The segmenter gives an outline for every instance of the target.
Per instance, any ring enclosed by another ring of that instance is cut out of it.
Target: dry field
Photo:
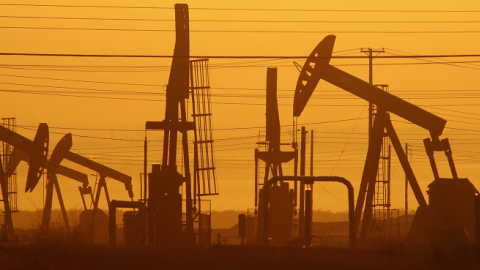
[[[41,270],[46,269],[52,270],[61,269],[99,269],[103,270],[116,269],[129,269],[133,270],[154,269],[265,269],[380,269],[384,270],[403,269],[480,269],[480,250],[468,247],[411,248],[400,242],[389,242],[370,247],[366,247],[354,249],[327,247],[314,247],[307,249],[298,247],[278,246],[267,247],[261,246],[239,246],[229,245],[205,247],[191,247],[187,248],[173,247],[166,248],[158,247],[112,247],[105,245],[66,244],[28,244],[0,243],[0,269],[4,270],[23,269]]]

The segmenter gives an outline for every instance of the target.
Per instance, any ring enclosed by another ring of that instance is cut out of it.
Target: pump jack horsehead
[[[293,116],[299,117],[302,112],[320,79],[324,80],[361,98],[375,104],[379,109],[374,121],[360,187],[358,194],[355,212],[355,226],[357,232],[363,213],[363,218],[360,233],[360,240],[365,240],[368,236],[369,227],[372,220],[372,204],[375,187],[375,180],[377,173],[382,141],[385,129],[390,138],[400,162],[419,205],[419,210],[427,208],[427,204],[412,169],[402,148],[400,141],[390,120],[387,111],[395,114],[429,131],[431,139],[427,137],[424,141],[435,179],[440,179],[432,151],[444,151],[448,159],[453,179],[458,179],[452,156],[448,139],[439,140],[439,137],[442,133],[447,121],[439,117],[376,87],[329,64],[331,57],[336,37],[331,34],[322,40],[312,52],[304,65],[297,82],[294,99]],[[472,207],[473,205],[473,193],[472,195]]]

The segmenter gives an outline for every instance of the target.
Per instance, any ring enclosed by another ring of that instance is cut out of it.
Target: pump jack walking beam
[[[107,200],[109,202],[108,192],[106,188],[106,177],[112,178],[124,184],[130,198],[133,198],[133,192],[131,183],[132,179],[131,177],[108,167],[73,152],[69,151],[64,158],[85,167],[97,172],[100,174],[99,186],[97,190],[95,202],[95,209],[98,205],[98,200],[100,196],[101,187],[105,189]]]
[[[382,108],[383,110],[391,112],[413,123],[430,131],[432,139],[436,140],[442,133],[447,120],[443,119],[387,92],[383,91],[372,85],[329,64],[335,40],[335,35],[329,35],[316,47],[306,62],[299,77],[295,93],[294,106],[294,116],[300,116],[309,99],[320,79],[322,79],[361,98],[371,102]]]

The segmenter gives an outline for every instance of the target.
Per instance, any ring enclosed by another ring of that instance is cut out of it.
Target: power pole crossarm
[[[368,53],[367,54],[369,58],[369,84],[373,86],[373,53],[382,53],[386,52],[382,49],[383,50],[378,50],[370,48],[364,49],[362,47],[361,52],[366,53]],[[371,132],[373,125],[373,103],[369,101],[369,123],[368,128],[369,136],[371,136]]]

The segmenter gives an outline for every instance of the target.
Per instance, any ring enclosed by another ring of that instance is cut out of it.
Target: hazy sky
[[[190,1],[191,56],[308,56],[315,46],[328,34],[337,35],[334,55],[362,56],[361,48],[385,48],[382,56],[419,54],[426,55],[479,54],[480,28],[480,1],[283,1]],[[19,133],[31,139],[38,124],[44,122],[50,126],[51,150],[63,135],[69,132],[73,133],[74,151],[133,177],[134,191],[138,197],[140,174],[143,170],[143,145],[145,120],[164,120],[165,86],[168,80],[171,58],[91,58],[12,56],[0,56],[1,117],[16,117]],[[0,52],[11,53],[131,54],[172,56],[174,45],[174,1],[104,1],[48,1],[41,4],[58,6],[7,5],[15,1],[0,1]],[[259,133],[265,126],[265,91],[267,67],[277,67],[282,141],[288,143],[292,141],[292,110],[294,89],[299,73],[292,61],[303,65],[305,59],[210,59],[216,165],[221,195],[209,197],[215,210],[252,208],[254,192],[254,152]],[[450,139],[459,177],[469,178],[475,185],[479,184],[480,101],[479,57],[422,59],[374,59],[374,84],[388,84],[390,92],[449,121],[442,136]],[[298,123],[315,132],[314,174],[342,176],[351,181],[357,194],[367,150],[367,102],[322,81],[318,86]],[[391,116],[402,144],[411,144],[411,163],[424,195],[433,177],[422,142],[430,133],[395,116]],[[327,184],[324,193],[319,185],[315,187],[314,209],[341,211],[347,210],[345,187],[337,184]],[[42,208],[43,191],[39,187],[29,194],[24,193],[27,166],[23,163],[18,170],[19,209]],[[401,208],[404,204],[404,174],[395,155],[392,159],[392,207]],[[333,59],[330,63],[368,82],[368,59]],[[82,207],[77,183],[59,175],[60,184],[67,208]],[[161,162],[161,132],[149,132],[149,162]],[[111,199],[128,199],[122,184],[110,179],[108,184]],[[436,154],[441,177],[451,177],[444,154]],[[69,166],[88,174],[93,187],[96,173],[64,161],[62,165]],[[291,165],[284,168],[286,176],[294,173]],[[414,196],[410,193],[410,208],[416,207]],[[39,2],[24,0],[24,4],[39,4]],[[106,208],[104,195],[99,206]]]

